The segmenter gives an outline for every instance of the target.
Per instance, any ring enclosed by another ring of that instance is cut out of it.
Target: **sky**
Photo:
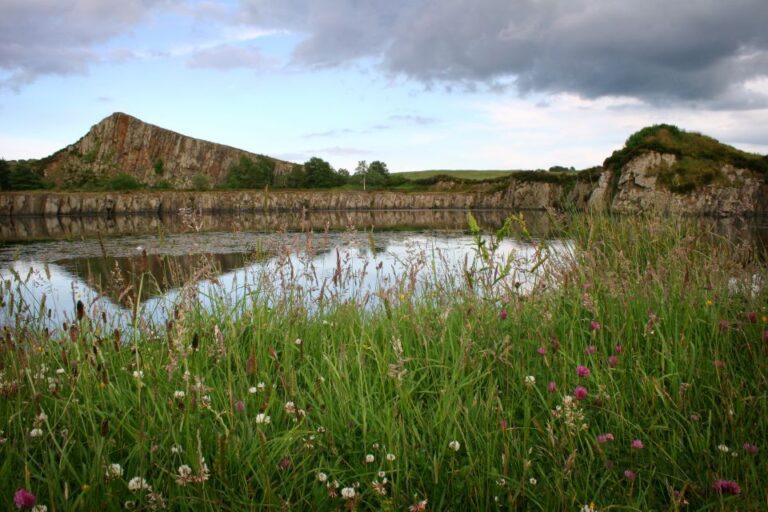
[[[429,169],[533,169],[561,165],[583,168],[598,165],[638,129],[655,123],[671,123],[691,131],[698,131],[748,151],[768,154],[768,0],[228,0],[0,0],[0,159],[41,158],[77,140],[101,119],[118,110],[180,133],[296,162],[319,156],[338,168],[354,169],[359,161],[384,160],[392,172]]]

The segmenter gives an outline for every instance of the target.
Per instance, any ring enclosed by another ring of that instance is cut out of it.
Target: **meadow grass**
[[[768,297],[764,257],[749,246],[736,244],[708,233],[695,222],[677,219],[578,217],[564,228],[563,236],[573,240],[574,250],[523,296],[495,263],[450,277],[437,272],[418,292],[407,276],[373,306],[338,300],[308,311],[299,290],[268,303],[260,293],[233,305],[214,300],[204,309],[191,293],[184,293],[167,331],[139,328],[132,333],[106,332],[98,319],[81,318],[75,325],[47,333],[32,320],[5,328],[0,355],[0,504],[10,510],[17,490],[26,489],[49,510],[409,510],[759,510],[768,507],[764,443],[768,436]],[[6,285],[4,307],[11,308]]]

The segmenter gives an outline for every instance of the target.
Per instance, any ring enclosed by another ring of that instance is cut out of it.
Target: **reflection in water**
[[[407,232],[367,234],[350,232],[313,235],[261,235],[261,250],[249,252],[235,250],[193,255],[172,253],[183,245],[188,249],[206,244],[199,238],[214,237],[210,234],[175,235],[176,239],[167,247],[161,244],[151,248],[137,247],[131,237],[111,240],[104,250],[110,256],[86,255],[91,248],[86,247],[82,258],[62,257],[57,243],[41,244],[34,248],[35,258],[14,262],[0,269],[0,276],[5,281],[4,306],[0,311],[0,323],[17,322],[19,299],[28,305],[26,317],[46,316],[47,325],[59,326],[73,318],[77,300],[83,301],[89,318],[107,317],[112,326],[131,324],[138,304],[138,318],[147,323],[161,326],[173,315],[174,305],[192,295],[202,306],[226,309],[255,300],[272,304],[288,300],[311,309],[321,308],[325,304],[352,301],[364,307],[390,296],[395,301],[402,295],[419,294],[436,284],[445,294],[463,285],[464,270],[475,266],[474,239],[460,233],[435,234]],[[514,258],[514,271],[506,284],[525,293],[545,268],[531,272],[538,249],[537,244],[506,240],[501,245],[496,258]],[[568,244],[553,240],[549,245],[555,255],[570,251]],[[218,245],[236,250],[236,245]]]

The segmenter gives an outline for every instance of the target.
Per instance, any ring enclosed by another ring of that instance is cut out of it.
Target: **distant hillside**
[[[768,177],[768,157],[742,151],[699,133],[685,131],[673,125],[660,124],[645,128],[631,135],[627,140],[623,148],[614,152],[603,164],[605,169],[620,172],[625,165],[637,157],[652,151],[658,153],[675,155],[675,161],[670,165],[664,164],[655,170],[655,175],[661,183],[671,190],[677,192],[686,192],[703,185],[724,183],[725,177],[723,166],[731,166],[738,169],[746,169]]]
[[[96,124],[77,142],[40,161],[38,166],[46,181],[63,188],[82,188],[92,182],[99,182],[117,175],[128,176],[150,186],[157,185],[175,188],[193,188],[195,179],[208,180],[212,186],[222,182],[229,167],[244,157],[253,160],[263,159],[274,164],[274,173],[287,174],[293,168],[291,163],[252,153],[228,146],[189,137],[142,121],[125,113],[115,113]]]
[[[480,180],[493,179],[507,176],[516,171],[508,170],[426,170],[422,171],[414,171],[397,173],[398,175],[410,180],[418,180],[440,176],[447,176],[464,180]]]

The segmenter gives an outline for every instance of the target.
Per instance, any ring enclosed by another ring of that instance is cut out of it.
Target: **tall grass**
[[[211,510],[570,510],[757,510],[768,507],[764,442],[768,437],[768,297],[764,260],[750,248],[710,235],[693,221],[578,217],[565,230],[576,248],[525,294],[518,294],[496,262],[450,279],[462,285],[446,287],[439,272],[415,294],[407,285],[395,289],[366,309],[353,300],[336,300],[309,314],[300,294],[273,304],[260,297],[203,309],[191,294],[184,295],[166,332],[105,333],[96,321],[83,318],[72,328],[47,334],[27,323],[23,329],[6,328],[2,345],[0,395],[0,502],[11,508],[15,491],[25,488],[50,510],[136,509]]]

